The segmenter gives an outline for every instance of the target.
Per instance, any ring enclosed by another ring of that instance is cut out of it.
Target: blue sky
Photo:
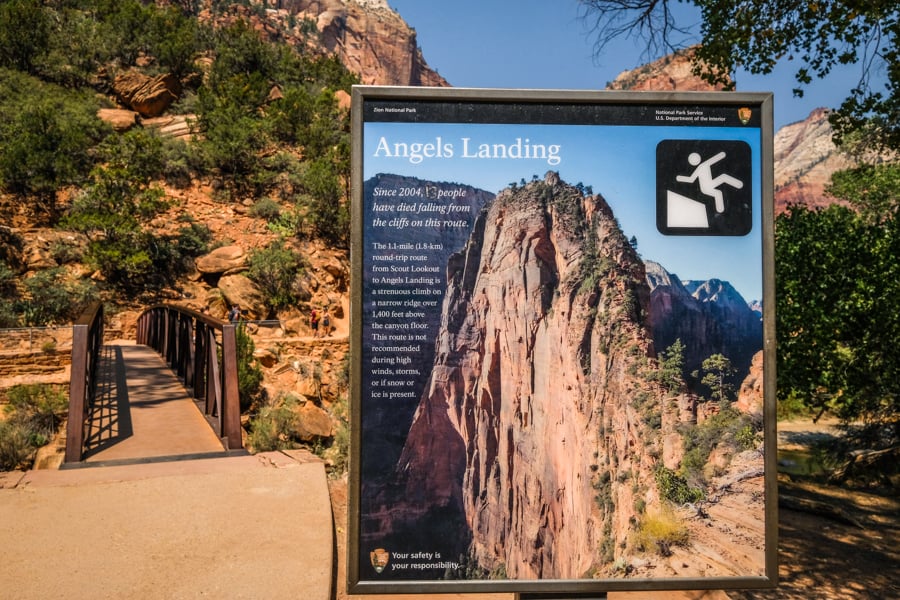
[[[452,0],[388,0],[389,5],[417,32],[417,39],[427,62],[455,87],[533,88],[546,89],[602,89],[620,73],[649,62],[651,57],[642,56],[644,48],[638,40],[620,40],[601,57],[593,58],[593,41],[580,17],[577,0]],[[859,77],[859,65],[850,65],[807,87],[803,98],[793,98],[794,64],[786,63],[769,76],[753,76],[738,72],[735,77],[738,91],[755,92],[771,92],[775,94],[774,115],[776,128],[805,119],[813,109],[820,107],[836,108]],[[676,3],[675,9],[685,10],[684,4]]]

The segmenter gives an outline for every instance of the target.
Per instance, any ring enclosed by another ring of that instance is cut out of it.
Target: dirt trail
[[[900,597],[900,501],[896,492],[881,490],[876,493],[827,485],[799,475],[789,476],[782,474],[779,478],[779,496],[826,503],[844,513],[861,527],[829,517],[783,506],[779,509],[779,587],[774,590],[728,593],[735,600],[875,600]],[[807,421],[779,422],[779,452],[791,455],[790,459],[780,458],[781,468],[787,470],[797,466],[795,452],[808,450],[813,444],[841,434],[834,421]]]

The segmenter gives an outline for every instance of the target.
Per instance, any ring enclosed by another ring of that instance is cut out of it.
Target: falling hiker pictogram
[[[743,188],[743,182],[725,173],[713,178],[711,166],[726,157],[724,150],[703,162],[700,153],[693,152],[688,156],[688,161],[692,166],[696,167],[691,175],[676,175],[676,181],[686,183],[698,181],[701,192],[706,195],[714,198],[716,213],[723,213],[725,209],[723,192],[718,188],[722,185],[726,184],[738,189]]]

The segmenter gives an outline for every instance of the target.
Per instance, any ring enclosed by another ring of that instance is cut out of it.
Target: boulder
[[[163,137],[175,138],[189,141],[193,134],[193,124],[198,118],[194,115],[173,115],[155,118],[145,119],[141,122],[144,127],[156,130]]]
[[[319,283],[314,276],[306,272],[303,272],[296,277],[292,283],[292,290],[296,298],[301,302],[308,302],[312,299],[313,293],[319,288]]]
[[[295,431],[299,438],[304,441],[311,441],[318,437],[331,437],[333,433],[333,427],[331,418],[326,411],[311,403],[307,402],[295,410],[296,421],[295,422]]]
[[[237,245],[220,247],[207,254],[196,259],[195,264],[198,271],[205,274],[225,274],[244,267],[246,263],[246,255],[243,248]]]
[[[139,114],[135,111],[123,109],[100,109],[97,115],[99,119],[111,125],[114,130],[118,132],[125,132],[139,124]]]
[[[38,234],[26,237],[22,253],[22,260],[27,270],[36,271],[57,267],[60,263],[73,262],[79,258],[88,245],[88,238],[82,234],[51,230],[41,230]]]
[[[143,117],[158,117],[176,100],[181,92],[181,84],[173,74],[162,74],[154,77],[150,77],[139,72],[131,70],[120,74],[115,77],[112,86],[113,91],[120,103],[139,113]]]
[[[332,258],[321,264],[321,267],[327,274],[326,278],[328,283],[342,290],[346,288],[347,274],[348,276],[347,270],[341,262],[336,258]]]
[[[341,110],[350,111],[351,107],[351,96],[346,92],[342,90],[337,90],[335,93],[335,98],[337,102],[338,106]]]
[[[266,318],[268,311],[262,293],[250,279],[240,274],[223,276],[219,281],[218,287],[228,306],[235,304],[240,306],[243,317],[250,320],[258,320]]]
[[[207,292],[205,299],[205,304],[208,314],[215,317],[223,320],[227,320],[227,315],[229,308],[223,295],[219,289],[215,288]]]
[[[261,365],[266,368],[271,368],[278,362],[278,358],[276,354],[270,350],[266,349],[256,349],[253,355],[260,364]]]
[[[298,380],[294,388],[295,392],[309,398],[319,398],[321,391],[321,381],[318,381],[310,375]]]
[[[25,256],[26,269],[32,271],[39,271],[56,267],[59,265],[53,257],[50,249],[42,247],[30,247],[30,251]]]

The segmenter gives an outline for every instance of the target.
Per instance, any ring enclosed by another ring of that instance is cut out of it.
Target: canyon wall
[[[646,261],[647,276],[651,291],[650,316],[649,321],[657,351],[664,351],[679,338],[684,345],[684,372],[686,380],[696,391],[697,382],[688,375],[700,368],[704,360],[714,354],[721,354],[727,357],[737,372],[731,382],[737,386],[749,372],[753,356],[763,348],[762,313],[753,310],[743,297],[726,281],[715,279],[704,281],[682,281],[675,275],[669,273],[658,263]]]
[[[548,173],[545,180],[503,190],[480,218],[465,250],[451,258],[433,371],[414,418],[396,473],[403,498],[390,513],[406,515],[407,523],[381,524],[381,532],[397,527],[419,532],[433,526],[435,513],[443,519],[464,521],[470,535],[469,560],[484,572],[522,579],[587,577],[612,559],[632,524],[635,502],[656,503],[653,468],[660,453],[661,430],[675,425],[669,417],[654,421],[648,415],[665,413],[662,399],[644,377],[653,348],[644,324],[650,297],[643,265],[619,229],[606,201],[561,182],[556,173]]]

